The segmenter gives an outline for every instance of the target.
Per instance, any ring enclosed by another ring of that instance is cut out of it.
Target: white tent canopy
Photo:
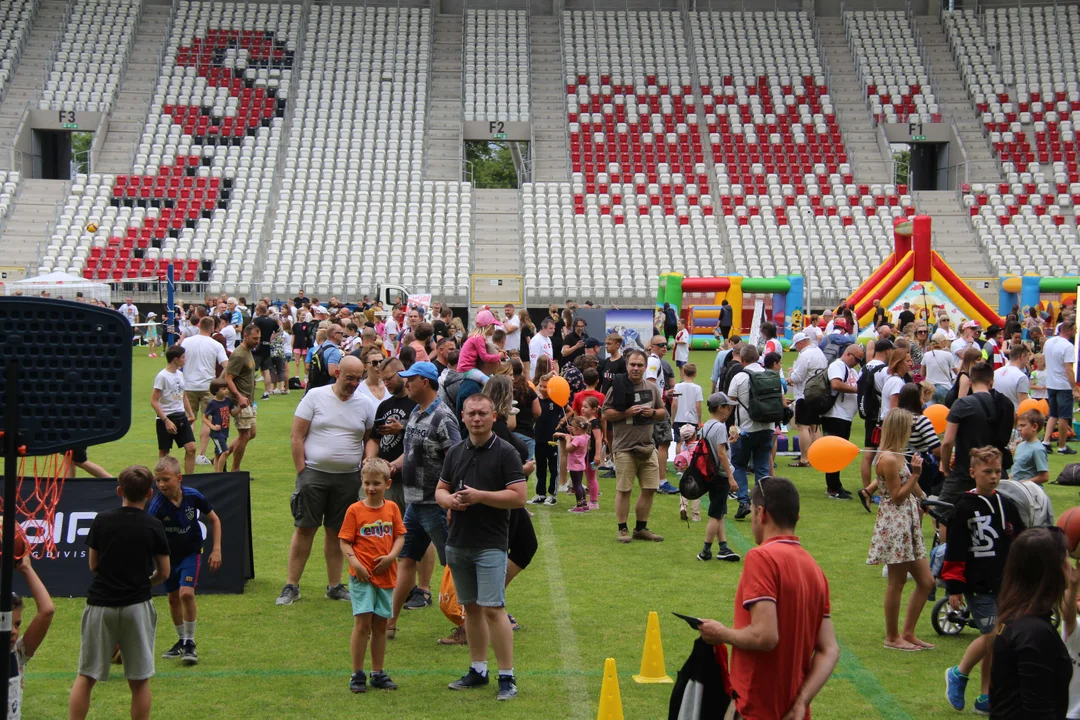
[[[88,280],[81,277],[61,272],[54,272],[39,276],[3,284],[4,295],[12,295],[19,294],[35,297],[39,296],[43,291],[47,291],[50,297],[70,300],[74,300],[77,292],[81,292],[86,299],[94,299],[110,303],[110,286],[104,283]]]

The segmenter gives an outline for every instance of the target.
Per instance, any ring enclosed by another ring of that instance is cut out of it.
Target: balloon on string
[[[947,419],[949,408],[942,404],[935,404],[928,407],[923,411],[923,415],[930,420],[936,433],[940,434],[945,432],[947,423]]]
[[[828,473],[834,473],[839,472],[846,468],[859,454],[859,447],[847,440],[834,436],[824,436],[813,442],[808,449],[807,457],[812,467],[821,472]]]
[[[571,393],[569,384],[562,376],[555,376],[549,380],[547,388],[549,398],[559,406],[566,406],[569,402]]]

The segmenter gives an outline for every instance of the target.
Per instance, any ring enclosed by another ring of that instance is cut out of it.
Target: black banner
[[[33,560],[33,567],[52,596],[85,596],[92,579],[85,537],[96,514],[120,506],[116,479],[80,479],[65,482],[52,527],[45,528],[33,520],[20,522],[31,541],[42,532],[52,532],[56,547],[55,555]],[[197,592],[201,594],[214,593],[242,594],[246,580],[254,577],[250,505],[250,481],[248,472],[212,473],[184,476],[183,484],[200,492],[209,500],[222,524],[222,565],[216,573],[209,570],[209,555],[212,549],[209,528],[202,521],[205,542]],[[14,589],[21,594],[27,591],[20,574],[16,571]],[[154,587],[155,594],[164,594],[164,585]]]

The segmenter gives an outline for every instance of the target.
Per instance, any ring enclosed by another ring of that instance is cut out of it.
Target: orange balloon
[[[1048,400],[1044,398],[1037,401],[1040,408],[1038,408],[1045,418],[1049,416],[1049,407]]]
[[[559,406],[566,406],[569,402],[571,393],[569,384],[562,376],[555,376],[548,381],[548,397]]]
[[[1030,397],[1023,402],[1022,401],[1017,409],[1017,414],[1022,414],[1030,410],[1035,410],[1044,415],[1044,416],[1048,414],[1049,409],[1047,401],[1035,399]],[[1043,404],[1046,404],[1046,411],[1043,410]]]
[[[808,459],[812,467],[821,472],[827,473],[840,472],[850,464],[859,454],[859,448],[851,442],[835,436],[824,436],[813,442],[808,449]]]
[[[923,415],[930,419],[936,433],[940,434],[945,432],[947,423],[947,417],[949,408],[941,404],[935,404],[928,407],[923,411]]]

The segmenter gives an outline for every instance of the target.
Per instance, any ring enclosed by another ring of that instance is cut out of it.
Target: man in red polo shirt
[[[709,645],[732,645],[730,677],[735,696],[734,711],[729,711],[729,717],[750,720],[773,720],[810,718],[809,704],[829,678],[840,656],[831,620],[828,584],[824,574],[794,534],[800,507],[798,491],[788,479],[768,478],[759,481],[751,494],[753,536],[759,546],[747,552],[735,599],[734,629],[713,620],[704,620],[698,630]]]

